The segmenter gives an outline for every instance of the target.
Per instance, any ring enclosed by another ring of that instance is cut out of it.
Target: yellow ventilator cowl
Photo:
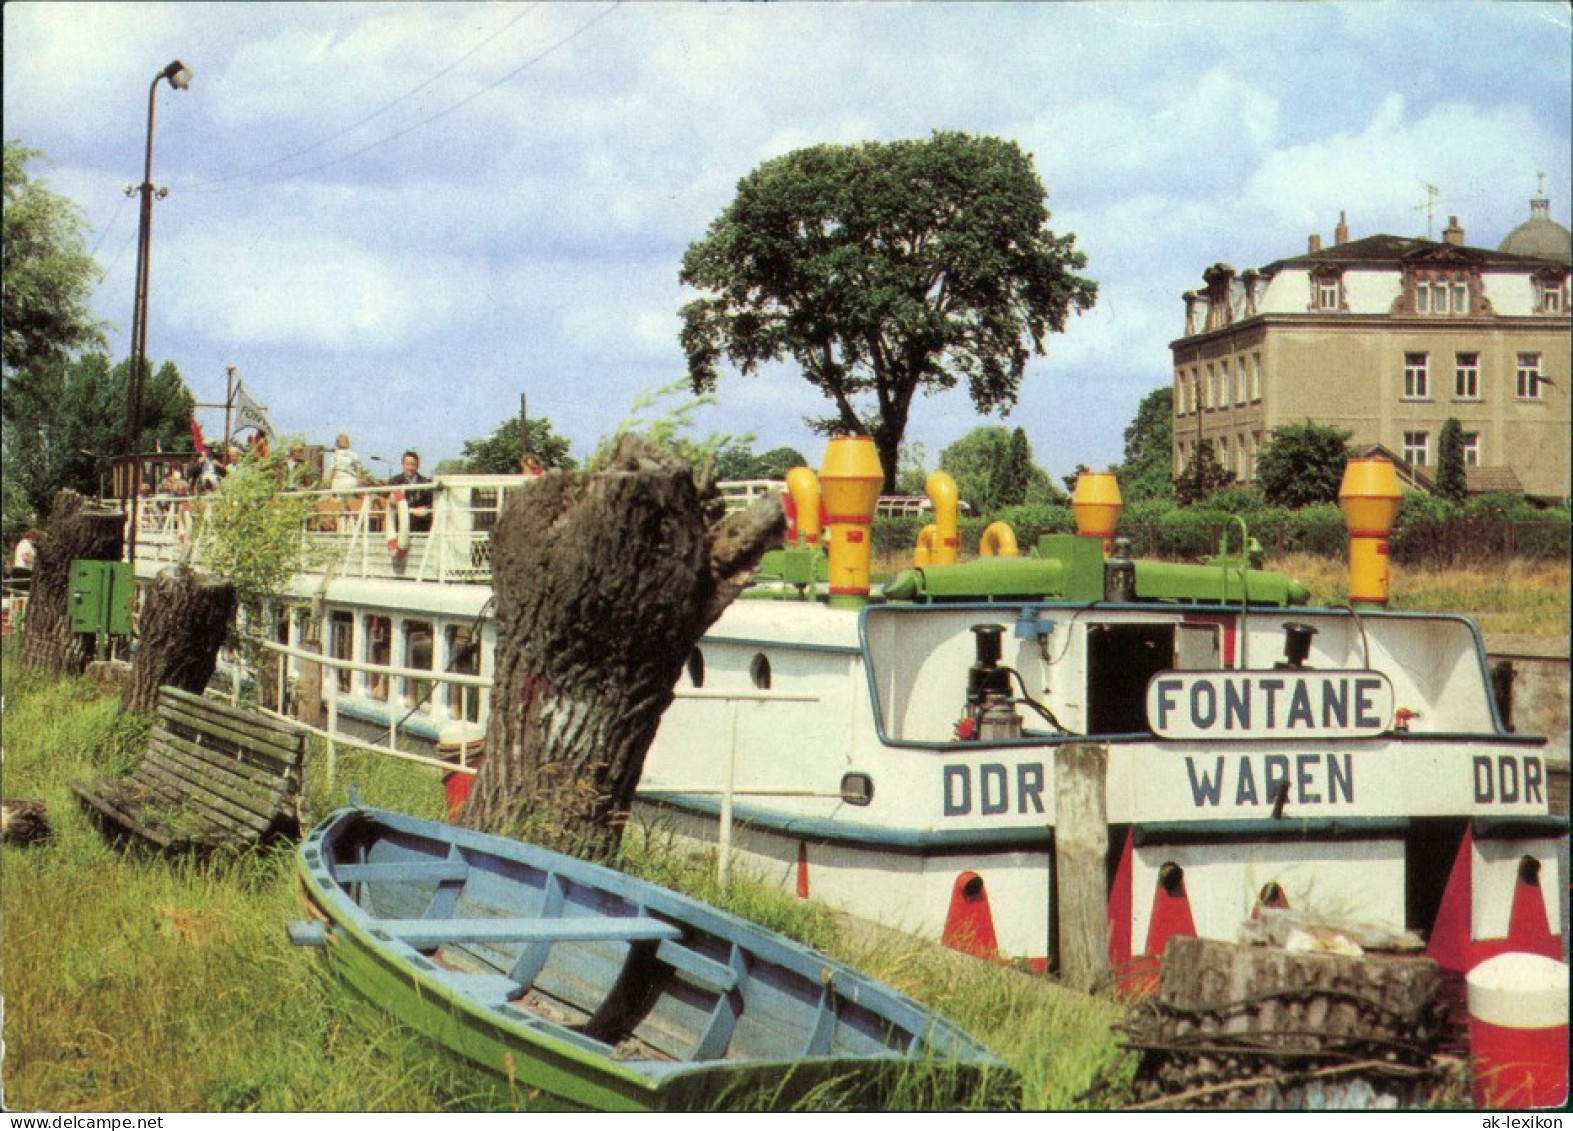
[[[988,526],[984,531],[980,541],[979,552],[980,557],[1019,557],[1018,543],[1012,527],[1007,522],[997,521]]]
[[[944,471],[935,471],[926,479],[925,490],[934,510],[937,542],[931,547],[931,564],[954,564],[958,560],[960,544],[958,523],[959,495],[957,486],[952,476]]]
[[[1072,506],[1080,536],[1102,539],[1106,555],[1112,548],[1112,540],[1123,508],[1123,504],[1116,476],[1111,472],[1084,471],[1079,475],[1072,497]]]
[[[811,548],[818,545],[821,532],[820,509],[821,492],[818,479],[812,470],[806,467],[797,467],[788,472],[785,480],[795,511],[796,541]]]
[[[1338,496],[1349,534],[1350,600],[1354,606],[1387,606],[1390,592],[1389,540],[1401,499],[1396,472],[1390,460],[1380,457],[1349,459]]]
[[[866,436],[831,438],[819,476],[820,489],[826,510],[826,524],[832,529],[828,553],[830,604],[856,606],[866,602],[870,584],[871,538],[873,517],[884,480],[883,469],[872,439]]]

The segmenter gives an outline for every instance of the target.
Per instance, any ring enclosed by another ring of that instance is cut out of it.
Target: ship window
[[[764,653],[757,653],[753,658],[750,669],[752,681],[755,687],[760,690],[770,690],[772,677],[770,661]]]
[[[349,661],[354,659],[353,641],[354,633],[354,624],[353,615],[346,611],[336,611],[331,614],[330,627],[330,646],[332,659]],[[336,668],[338,688],[342,692],[350,692],[352,684],[352,674],[349,668]]]
[[[691,683],[694,688],[703,688],[705,676],[705,662],[702,650],[696,647],[691,651],[686,664],[686,670]]]
[[[404,658],[401,666],[429,670],[433,667],[433,627],[429,622],[417,621],[406,621],[404,625],[405,637]],[[407,708],[425,705],[432,688],[431,680],[405,678],[401,681],[403,686],[404,703]]]
[[[1087,714],[1086,733],[1091,734],[1132,734],[1148,732],[1145,708],[1146,687],[1151,677],[1173,667],[1176,650],[1176,630],[1173,624],[1120,624],[1094,624],[1087,630]]]
[[[367,649],[366,663],[387,667],[391,659],[391,643],[392,627],[391,618],[375,614],[366,616]],[[388,697],[388,672],[369,671],[364,673],[364,691],[374,699],[386,701]]]
[[[448,669],[451,673],[475,676],[480,675],[480,657],[479,642],[470,626],[448,626],[446,633],[448,660]],[[449,711],[452,718],[478,722],[480,688],[448,683],[446,692]]]

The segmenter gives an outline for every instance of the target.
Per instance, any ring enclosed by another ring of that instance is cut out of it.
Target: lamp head
[[[193,71],[179,60],[175,60],[164,69],[160,77],[166,78],[172,87],[178,90],[184,90],[189,88],[193,75]]]

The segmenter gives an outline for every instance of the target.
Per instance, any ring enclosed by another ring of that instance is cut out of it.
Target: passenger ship
[[[1339,922],[1362,921],[1417,933],[1446,970],[1462,971],[1505,948],[1562,956],[1567,766],[1548,760],[1544,739],[1512,733],[1502,720],[1478,628],[1462,616],[1386,611],[1386,535],[1399,495],[1387,461],[1351,461],[1344,502],[1351,525],[1351,604],[1308,608],[1303,586],[1249,566],[1243,550],[1197,567],[1135,560],[1114,544],[1119,494],[1110,476],[1089,476],[1077,488],[1079,535],[1048,536],[1023,551],[998,523],[984,535],[984,558],[958,563],[954,484],[932,480],[933,515],[910,568],[879,589],[869,585],[869,533],[882,475],[866,440],[833,440],[820,476],[801,468],[788,478],[795,531],[696,647],[644,766],[637,807],[729,863],[855,915],[973,952],[1052,969],[1086,946],[1075,924],[1089,922],[1115,973],[1159,954],[1176,933],[1230,939],[1264,903]],[[410,534],[396,502],[379,513],[371,490],[341,525],[306,532],[318,565],[298,576],[270,631],[281,674],[263,699],[338,735],[356,726],[393,746],[469,750],[484,730],[494,645],[488,535],[503,503],[532,482],[521,476],[438,476],[431,532]],[[201,539],[178,500],[152,500],[139,523],[137,575],[146,580]]]

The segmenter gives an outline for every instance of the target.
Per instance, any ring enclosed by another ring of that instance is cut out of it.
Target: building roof
[[[1508,466],[1470,466],[1465,469],[1467,491],[1472,494],[1499,493],[1524,494],[1524,489],[1515,472]]]
[[[1495,266],[1523,268],[1543,265],[1544,257],[1503,250],[1494,250],[1410,237],[1378,234],[1272,262],[1261,270],[1269,276],[1286,267],[1305,267],[1325,264],[1342,265],[1376,265],[1397,266],[1417,260],[1434,259],[1451,259],[1487,267]]]
[[[1531,214],[1528,220],[1514,229],[1502,242],[1499,248],[1500,252],[1551,260],[1567,265],[1573,265],[1573,232],[1550,217],[1550,199],[1538,195],[1530,201]]]

